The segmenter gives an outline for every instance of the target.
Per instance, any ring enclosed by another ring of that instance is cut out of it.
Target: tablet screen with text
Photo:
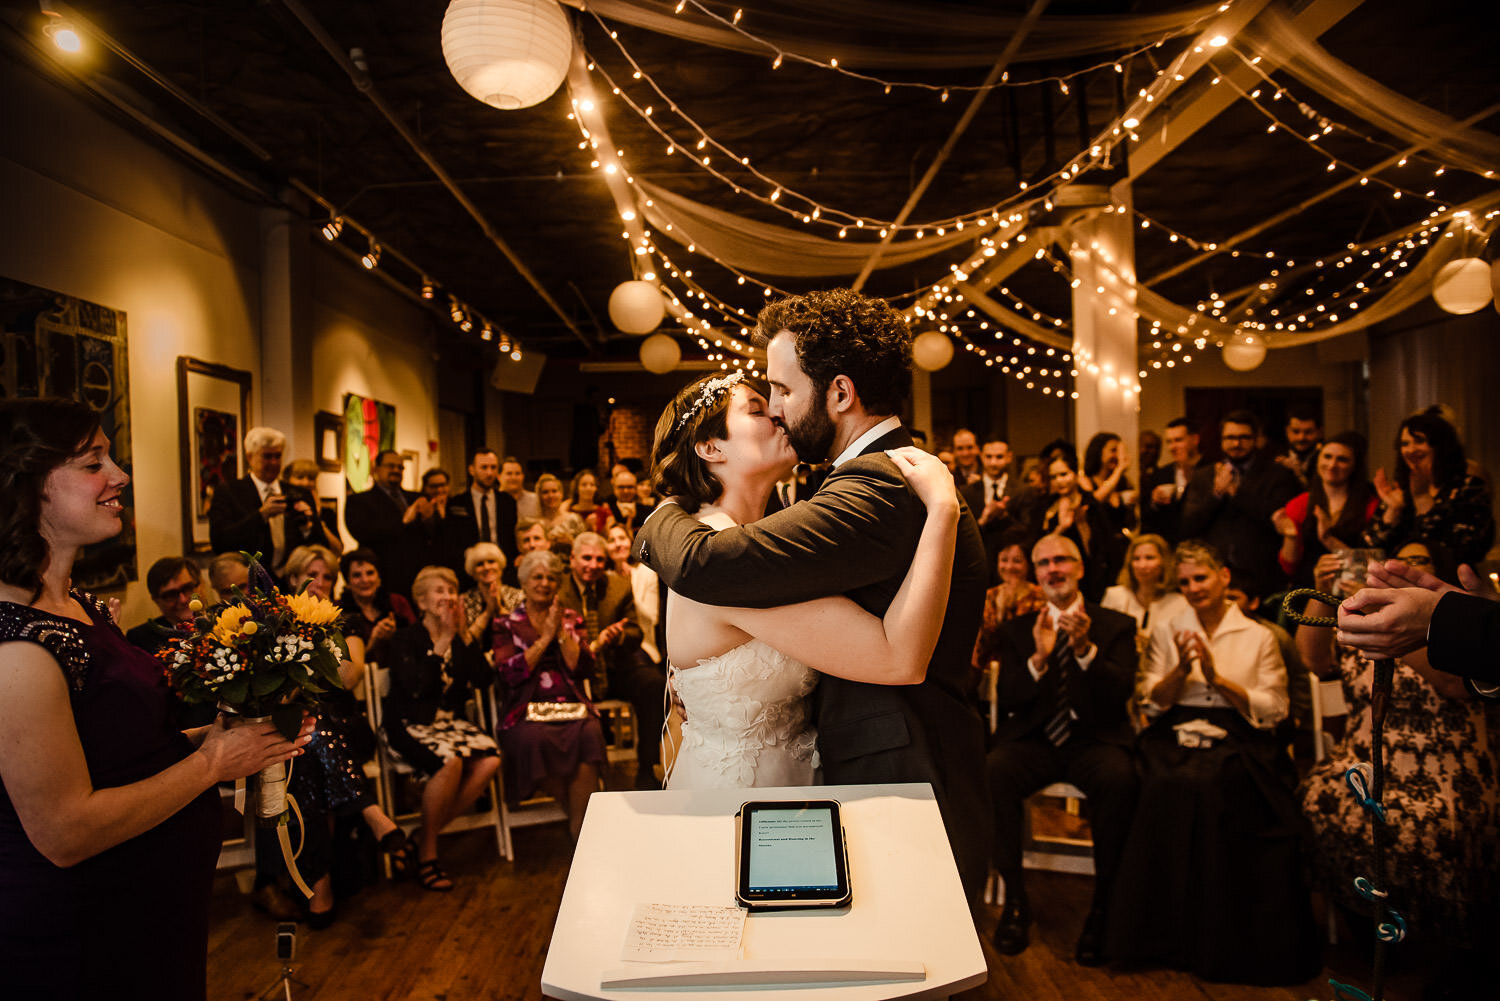
[[[848,900],[849,892],[842,830],[837,803],[832,801],[746,803],[741,809],[739,894],[742,902],[799,906],[836,906]]]

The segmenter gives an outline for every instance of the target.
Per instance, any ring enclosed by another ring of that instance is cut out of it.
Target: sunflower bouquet
[[[251,721],[270,721],[288,740],[296,737],[306,711],[313,708],[318,693],[342,686],[338,669],[348,650],[340,626],[341,609],[330,601],[305,591],[289,595],[281,592],[255,558],[251,557],[251,586],[246,590],[234,587],[225,601],[206,609],[197,596],[189,606],[194,613],[192,628],[160,652],[171,681],[181,698],[189,704],[213,703],[223,710]],[[259,774],[258,816],[264,821],[277,821],[287,814],[285,765],[277,764]]]

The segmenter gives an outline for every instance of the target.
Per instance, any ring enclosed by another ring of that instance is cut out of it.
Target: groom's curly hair
[[[706,384],[724,376],[721,371],[697,379],[679,391],[660,416],[655,431],[651,458],[653,489],[659,497],[677,497],[684,510],[694,514],[703,504],[713,501],[723,492],[722,482],[696,452],[697,443],[727,436],[727,413],[733,389],[717,393],[705,404],[700,398]],[[746,377],[742,383],[765,396],[768,389],[759,379]]]
[[[912,390],[912,336],[904,319],[888,302],[847,289],[834,289],[791,296],[763,307],[757,318],[756,340],[764,345],[784,330],[792,333],[798,364],[811,381],[814,400],[823,400],[833,379],[842,373],[852,381],[862,406],[871,415],[890,416],[899,414]]]

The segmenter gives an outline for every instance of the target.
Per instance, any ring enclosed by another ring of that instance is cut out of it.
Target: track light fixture
[[[40,11],[49,18],[43,28],[44,34],[51,39],[58,48],[69,53],[76,53],[82,50],[82,41],[76,29],[71,22],[54,9],[52,3],[47,0],[39,2]]]
[[[365,254],[360,259],[361,264],[368,270],[374,270],[378,265],[380,257],[381,251],[380,245],[372,239]]]
[[[433,300],[435,293],[435,287],[431,280],[424,276],[422,280],[421,291],[421,297],[425,300]]]
[[[322,226],[321,231],[325,239],[331,242],[337,240],[341,233],[344,225],[342,217],[334,215]]]
[[[487,341],[494,339],[494,331],[491,324],[487,321],[483,325],[481,333],[482,338]]]

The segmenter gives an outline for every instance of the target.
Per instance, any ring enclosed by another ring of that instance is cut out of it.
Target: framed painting
[[[380,452],[394,448],[396,415],[394,405],[383,403],[354,394],[346,394],[344,401],[343,446],[344,469],[348,492],[352,494],[368,490],[373,484],[373,471],[376,458]]]
[[[184,356],[177,359],[183,543],[185,553],[210,553],[209,518],[215,492],[244,475],[240,458],[241,441],[248,428],[248,410],[252,376],[249,372]]]
[[[133,473],[132,421],[128,377],[128,347],[125,312],[19,281],[0,277],[0,397],[59,397],[81,402],[98,414],[102,429],[110,439],[113,458],[126,473]],[[133,484],[126,487],[121,499],[125,509],[122,531],[111,538],[84,547],[74,564],[72,584],[88,591],[109,591],[138,578]]]
[[[344,447],[343,420],[339,414],[324,411],[314,413],[315,459],[321,471],[328,472],[340,472],[343,468]]]

